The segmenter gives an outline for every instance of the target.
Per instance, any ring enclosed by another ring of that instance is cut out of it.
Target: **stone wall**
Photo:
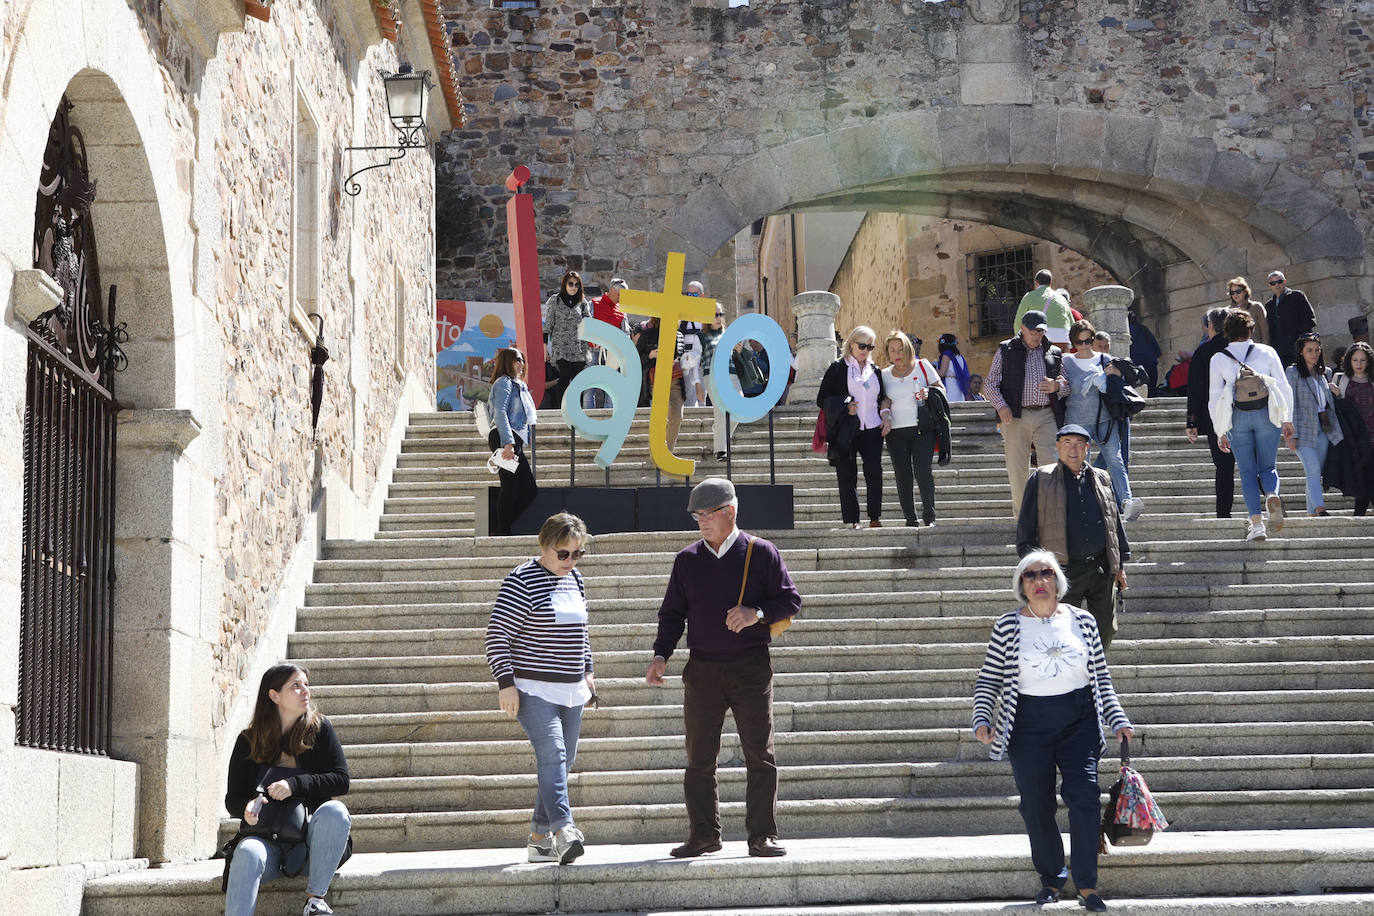
[[[872,213],[862,223],[830,287],[841,299],[841,309],[836,318],[837,332],[846,338],[855,326],[862,324],[873,328],[879,338],[880,347],[889,330],[898,329],[910,335],[916,332],[908,299],[908,268],[906,250],[907,216],[896,213]]]
[[[203,856],[212,849],[222,808],[224,764],[262,669],[280,659],[323,529],[322,506],[341,508],[328,527],[344,536],[366,535],[376,514],[406,411],[426,405],[433,392],[434,188],[431,154],[422,147],[387,169],[367,173],[357,199],[340,193],[344,174],[363,164],[342,147],[391,141],[378,69],[395,70],[401,58],[434,69],[421,20],[396,43],[382,40],[371,3],[278,0],[267,23],[244,18],[240,0],[23,0],[0,9],[4,104],[0,112],[0,187],[14,219],[0,227],[0,355],[0,454],[18,456],[24,408],[24,323],[44,305],[33,297],[31,221],[44,138],[63,92],[74,100],[73,121],[86,132],[98,194],[94,214],[104,283],[119,283],[119,319],[129,323],[129,368],[115,382],[121,403],[117,513],[113,754],[138,766],[25,765],[24,783],[11,778],[15,758],[58,760],[52,752],[13,750],[14,671],[18,650],[21,470],[16,461],[0,461],[0,585],[0,799],[57,812],[57,832],[84,842],[60,842],[54,859],[27,843],[15,884],[36,913],[71,913],[71,880],[78,898],[83,861],[134,854],[158,860]],[[297,229],[296,184],[317,189],[300,200],[316,212],[317,289],[300,288],[322,317],[329,352],[318,431],[311,435],[309,349],[315,335],[298,302],[295,272],[309,247]],[[138,830],[100,835],[84,829],[97,811],[138,811]],[[68,801],[93,777],[101,782],[89,812],[42,797],[50,783]],[[296,127],[304,111],[316,126],[317,156],[303,158]],[[12,899],[5,884],[11,838],[0,826],[0,899]],[[436,91],[428,115],[436,130],[448,127],[445,100]]]
[[[442,170],[472,206],[473,226],[462,240],[441,239],[440,290],[457,298],[502,298],[507,293],[500,178],[517,162],[532,167],[544,283],[569,266],[622,273],[647,272],[670,250],[685,250],[699,266],[730,236],[761,215],[808,208],[894,210],[987,223],[1027,232],[1083,254],[1132,281],[1165,339],[1190,337],[1199,308],[1223,298],[1225,278],[1240,273],[1256,278],[1279,263],[1318,300],[1323,331],[1334,331],[1374,294],[1368,251],[1371,146],[1364,71],[1372,5],[1277,0],[1123,3],[1118,0],[1030,0],[1020,3],[802,2],[720,9],[659,1],[600,6],[550,2],[535,10],[500,13],[472,0],[444,3],[472,105],[469,127],[445,138]]]

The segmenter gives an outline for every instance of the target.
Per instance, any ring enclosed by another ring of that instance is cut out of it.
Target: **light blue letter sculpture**
[[[629,336],[618,328],[598,319],[584,317],[579,326],[579,338],[605,348],[620,367],[620,371],[604,365],[587,367],[570,382],[563,396],[562,411],[565,421],[578,435],[603,443],[594,458],[595,465],[603,469],[609,468],[623,445],[633,422],[642,384],[642,366],[638,352]],[[581,407],[582,393],[591,388],[598,388],[607,392],[611,399],[613,413],[607,418],[591,418]]]
[[[708,380],[709,393],[713,401],[738,422],[752,422],[765,416],[781,399],[790,371],[791,353],[786,336],[780,326],[770,317],[755,313],[742,316],[730,324],[718,341]],[[770,368],[767,385],[763,393],[753,396],[746,396],[735,390],[729,379],[730,361],[735,343],[750,339],[759,341],[768,355]]]

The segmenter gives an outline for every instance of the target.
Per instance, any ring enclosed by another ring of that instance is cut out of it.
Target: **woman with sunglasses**
[[[568,778],[574,764],[584,705],[596,702],[584,580],[576,568],[590,540],[583,520],[571,514],[560,513],[547,518],[538,535],[540,555],[516,567],[501,584],[486,632],[485,649],[490,669],[497,682],[499,706],[506,715],[516,717],[533,746],[537,768],[537,791],[527,849],[527,861],[570,863],[583,853],[584,835],[574,825],[568,797]]]
[[[886,397],[883,378],[870,356],[878,344],[873,328],[860,325],[851,331],[843,346],[843,356],[828,367],[819,386],[816,403],[825,412],[829,459],[836,469],[843,524],[857,529],[861,527],[856,484],[859,457],[863,462],[869,527],[881,527],[882,493],[882,445],[891,428],[890,411],[884,403]]]
[[[1135,733],[1114,691],[1096,622],[1089,612],[1060,602],[1069,584],[1053,553],[1037,550],[1023,556],[1011,582],[1019,607],[996,619],[975,688],[973,726],[977,740],[991,746],[989,756],[996,761],[1009,756],[1020,800],[1019,809],[1029,837],[1032,860],[1042,886],[1034,901],[1041,906],[1058,901],[1068,878],[1061,835],[1056,818],[1055,770],[1061,775],[1060,791],[1068,808],[1073,883],[1081,906],[1094,913],[1107,910],[1097,891],[1097,863],[1100,816],[1097,765],[1110,732],[1123,741]]]
[[[1324,501],[1322,474],[1329,446],[1342,443],[1344,436],[1336,417],[1333,402],[1340,389],[1331,383],[1331,370],[1324,365],[1320,334],[1308,332],[1298,336],[1294,349],[1295,362],[1285,370],[1287,380],[1293,391],[1293,429],[1285,443],[1297,452],[1303,466],[1306,485],[1306,506],[1308,514],[1314,516],[1328,516]]]
[[[1253,343],[1270,345],[1268,315],[1264,304],[1254,300],[1251,288],[1243,277],[1234,277],[1228,281],[1228,300],[1224,307],[1247,310],[1255,323],[1252,335]]]
[[[503,460],[517,460],[517,467],[512,471],[501,468],[498,472],[500,484],[495,522],[491,528],[491,534],[497,536],[510,535],[513,524],[534,499],[538,490],[532,470],[523,450],[523,444],[530,439],[529,427],[535,424],[537,416],[531,394],[525,382],[526,360],[516,347],[498,350],[494,366],[488,403],[493,426],[488,435],[488,445],[492,450],[501,449]]]
[[[1108,376],[1122,377],[1122,371],[1114,364],[1109,354],[1094,350],[1095,328],[1086,320],[1077,320],[1069,329],[1070,341],[1075,350],[1063,362],[1063,372],[1069,384],[1066,405],[1065,424],[1077,424],[1088,430],[1099,453],[1099,462],[1111,476],[1115,496],[1122,510],[1122,521],[1130,522],[1139,517],[1145,501],[1133,495],[1126,465],[1124,449],[1128,419],[1115,420],[1104,403]],[[1135,379],[1122,379],[1129,383]]]
[[[561,407],[563,394],[573,379],[589,362],[591,347],[580,335],[581,319],[592,317],[594,313],[590,302],[585,298],[582,280],[578,272],[569,270],[563,275],[557,292],[549,296],[543,307],[543,327],[548,345],[548,358],[556,363],[558,379],[550,394],[549,406],[556,408]]]

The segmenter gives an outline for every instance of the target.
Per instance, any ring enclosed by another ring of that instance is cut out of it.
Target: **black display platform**
[[[647,531],[695,531],[697,526],[685,510],[691,489],[684,485],[639,488],[613,487],[541,487],[535,499],[513,526],[512,534],[535,534],[550,515],[565,511],[581,517],[592,535],[622,532]],[[736,485],[741,521],[750,530],[790,529],[794,527],[792,485]],[[495,518],[499,487],[490,486],[484,506],[479,499],[475,508],[474,528],[478,536],[490,534],[491,520]]]

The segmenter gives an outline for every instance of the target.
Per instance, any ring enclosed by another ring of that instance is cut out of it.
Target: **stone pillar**
[[[1131,339],[1127,314],[1128,307],[1136,296],[1131,289],[1121,286],[1098,286],[1086,291],[1083,296],[1087,317],[1098,331],[1105,331],[1112,336],[1112,356],[1129,357]]]
[[[835,319],[841,305],[839,296],[827,291],[807,291],[794,296],[790,302],[797,325],[796,335],[798,364],[796,380],[791,389],[788,404],[814,403],[821,379],[826,369],[838,357],[835,341]]]

